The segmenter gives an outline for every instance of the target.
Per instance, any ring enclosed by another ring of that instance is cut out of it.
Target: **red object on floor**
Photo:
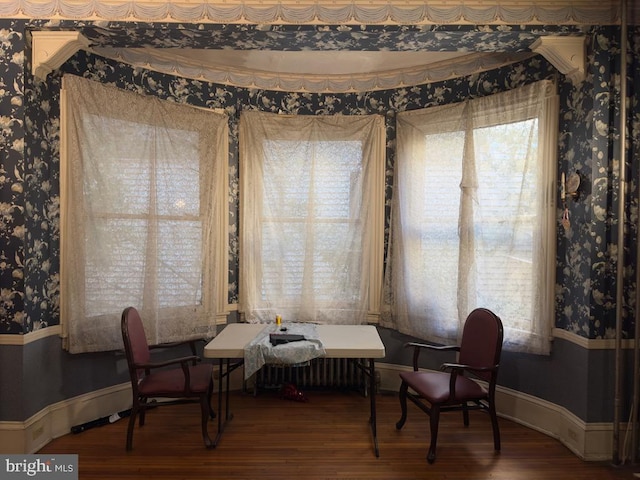
[[[296,401],[300,402],[304,402],[308,401],[304,393],[298,390],[295,385],[291,384],[285,384],[281,389],[281,397],[288,400]]]

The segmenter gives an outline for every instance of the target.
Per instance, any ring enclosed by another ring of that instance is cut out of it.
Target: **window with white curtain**
[[[377,321],[382,280],[384,184],[384,119],[379,116],[291,116],[249,111],[242,113],[240,120],[240,167],[241,189],[240,308],[249,322],[270,322],[279,314],[286,321],[353,324]]]
[[[549,352],[554,313],[555,259],[555,189],[558,105],[553,82],[543,81],[515,90],[457,104],[401,113],[397,117],[398,156],[396,160],[390,253],[386,279],[391,308],[383,323],[402,332],[439,343],[448,343],[457,339],[467,315],[476,307],[486,307],[500,316],[505,327],[505,349],[545,354]]]
[[[228,130],[226,116],[125,91],[75,76],[64,76],[63,81],[63,145],[61,175],[61,289],[63,332],[66,346],[72,353],[121,349],[120,316],[124,308],[132,305],[141,312],[149,343],[160,343],[214,335],[218,316],[225,316],[227,260],[222,252],[227,252],[227,174]]]

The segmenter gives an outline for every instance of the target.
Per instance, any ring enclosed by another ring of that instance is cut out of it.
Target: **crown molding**
[[[541,54],[548,60],[562,73],[565,75],[576,85],[583,81],[585,77],[586,53],[585,38],[580,36],[545,36],[537,39],[530,47],[532,51]]]
[[[3,0],[0,4],[0,17],[50,19],[128,21],[157,22],[291,24],[385,24],[410,25],[433,24],[540,24],[555,25],[578,24],[590,25],[617,24],[620,20],[620,2],[616,0],[482,0],[337,0],[330,2],[310,0],[74,0]],[[640,8],[629,7],[631,18],[638,22]]]
[[[41,80],[45,80],[48,74],[52,71],[58,68],[69,58],[81,49],[85,49],[89,47],[89,42],[81,33],[73,31],[31,31],[32,39],[32,74],[37,78]]]

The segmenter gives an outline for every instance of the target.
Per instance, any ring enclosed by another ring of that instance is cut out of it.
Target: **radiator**
[[[359,359],[329,358],[317,358],[300,366],[265,365],[256,373],[255,385],[258,389],[263,388],[267,389],[278,388],[287,383],[293,384],[299,389],[320,388],[353,389],[361,390],[366,396],[368,390],[368,374],[357,366],[357,362],[368,367],[368,361]]]

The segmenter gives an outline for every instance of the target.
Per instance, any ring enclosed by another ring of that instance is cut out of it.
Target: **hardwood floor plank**
[[[471,412],[470,427],[464,428],[460,413],[442,414],[436,462],[430,466],[426,460],[429,439],[428,417],[410,404],[407,423],[399,432],[394,426],[401,413],[396,394],[377,395],[379,458],[375,457],[369,424],[369,400],[354,392],[312,391],[306,392],[309,402],[301,403],[281,399],[276,392],[262,392],[257,396],[240,392],[232,392],[231,407],[234,417],[227,427],[216,449],[204,449],[200,433],[198,405],[182,405],[155,409],[149,412],[145,426],[135,428],[132,452],[125,452],[125,438],[128,419],[77,434],[68,434],[49,443],[39,453],[54,454],[75,453],[79,455],[79,479],[212,480],[281,480],[286,479],[323,480],[417,480],[421,479],[476,480],[611,480],[632,478],[633,468],[582,461],[556,440],[510,421],[500,419],[502,452],[494,453],[490,421],[485,413]],[[215,437],[217,422],[210,423],[210,434]]]

